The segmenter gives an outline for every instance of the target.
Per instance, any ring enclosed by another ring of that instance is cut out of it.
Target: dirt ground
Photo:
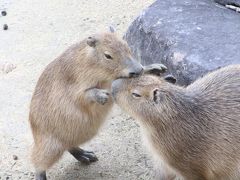
[[[106,0],[102,1],[96,0],[40,0],[0,0],[0,11],[7,9],[7,16],[0,16],[0,124],[0,179],[33,179],[33,168],[29,160],[29,151],[32,144],[32,139],[28,123],[28,115],[30,99],[37,80],[44,67],[51,61],[61,53],[70,45],[93,33],[110,25],[114,25],[120,35],[123,35],[130,23],[141,11],[153,2],[153,0]],[[153,179],[153,170],[152,163],[142,145],[139,128],[134,121],[125,114],[116,106],[98,136],[92,140],[89,144],[83,145],[86,150],[92,150],[97,154],[99,161],[89,166],[85,166],[77,162],[73,157],[66,153],[60,161],[52,167],[48,174],[49,179],[63,180],[86,179]],[[7,31],[2,30],[3,24],[8,24],[9,28]]]

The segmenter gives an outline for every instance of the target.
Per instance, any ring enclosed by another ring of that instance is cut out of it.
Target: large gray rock
[[[136,58],[140,59],[144,66],[153,63],[163,63],[169,68],[169,72],[176,76],[179,84],[186,85],[208,72],[217,68],[231,64],[240,64],[240,14],[224,7],[210,0],[157,0],[136,19],[129,28],[125,36],[125,38],[129,44]]]

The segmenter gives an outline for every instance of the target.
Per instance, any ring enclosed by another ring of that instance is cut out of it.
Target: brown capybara
[[[198,80],[186,87],[181,87],[168,82],[165,79],[150,75],[144,75],[137,78],[129,79],[119,79],[114,81],[112,87],[112,93],[116,103],[138,121],[143,130],[144,136],[158,160],[164,163],[165,167],[161,174],[162,179],[168,179],[162,177],[174,177],[173,173],[178,174],[186,180],[240,180],[240,79],[240,65],[231,65],[215,71]]]
[[[136,61],[132,57],[131,53],[127,44],[116,36],[115,33],[108,32],[94,35],[72,46],[56,59],[48,65],[40,77],[36,86],[32,99],[30,109],[29,119],[34,139],[34,145],[32,153],[32,161],[36,169],[36,179],[42,180],[46,179],[46,170],[54,164],[62,155],[65,150],[69,151],[77,160],[87,163],[97,161],[97,158],[93,152],[85,151],[77,146],[86,142],[96,135],[106,116],[113,105],[109,90],[112,80],[119,77],[127,77],[136,76],[142,73],[143,67]]]
[[[160,64],[155,64],[144,67],[135,60],[132,56],[129,48],[126,42],[116,36],[116,33],[110,32],[96,34],[72,46],[56,59],[48,65],[40,77],[37,84],[31,101],[29,119],[34,139],[34,146],[32,152],[31,158],[36,170],[36,179],[41,180],[46,180],[46,170],[52,166],[62,155],[64,151],[68,151],[78,160],[87,164],[98,160],[94,153],[79,148],[78,146],[86,142],[95,136],[105,119],[113,104],[111,96],[109,93],[112,81],[117,78],[122,77],[134,77],[139,76],[142,72],[159,74],[165,71],[166,67]]]

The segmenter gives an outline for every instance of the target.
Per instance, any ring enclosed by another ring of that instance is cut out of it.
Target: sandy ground
[[[132,20],[145,8],[153,2],[153,0],[106,0],[102,1],[96,0],[19,0],[0,0],[0,10],[6,9],[8,14],[4,17],[0,17],[0,124],[0,179],[33,179],[33,168],[29,160],[29,151],[32,143],[32,139],[27,119],[28,115],[30,99],[37,80],[44,67],[70,45],[80,40],[90,34],[104,28],[111,24],[115,26],[119,34],[123,35]],[[99,158],[99,161],[89,166],[85,166],[79,163],[66,152],[63,157],[48,173],[49,179],[132,179],[153,179],[152,161],[147,158],[147,154],[142,146],[139,129],[133,120],[123,113],[119,108],[115,107],[101,131],[99,135],[88,144],[84,145],[86,149],[95,151]],[[12,71],[8,73],[2,72],[11,70],[11,64],[6,65],[5,62],[12,63],[16,68]],[[3,32],[2,27],[6,22],[9,26],[9,30]],[[17,161],[12,157],[17,155]]]

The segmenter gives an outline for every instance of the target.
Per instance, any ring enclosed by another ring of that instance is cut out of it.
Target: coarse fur
[[[162,78],[150,75],[144,75],[140,77],[132,79],[120,79],[113,82],[112,89],[113,97],[118,105],[132,116],[139,121],[147,140],[151,147],[152,151],[156,153],[159,159],[165,163],[167,167],[171,167],[171,171],[162,171],[162,177],[170,176],[173,171],[180,174],[186,180],[236,180],[240,179],[240,84],[240,65],[231,65],[210,73],[186,87],[181,87],[167,82]]]
[[[75,157],[80,160],[90,160],[87,158],[93,158],[92,161],[97,161],[95,155],[91,152],[84,151],[77,147],[94,137],[103,123],[108,113],[111,109],[113,102],[109,92],[113,80],[120,77],[128,77],[138,75],[143,71],[143,66],[133,59],[127,43],[117,37],[115,33],[107,32],[94,35],[72,46],[56,59],[47,66],[41,75],[38,81],[32,98],[30,107],[29,120],[31,127],[34,140],[34,144],[31,157],[36,170],[36,179],[46,179],[46,170],[52,166],[63,154],[67,150]]]

